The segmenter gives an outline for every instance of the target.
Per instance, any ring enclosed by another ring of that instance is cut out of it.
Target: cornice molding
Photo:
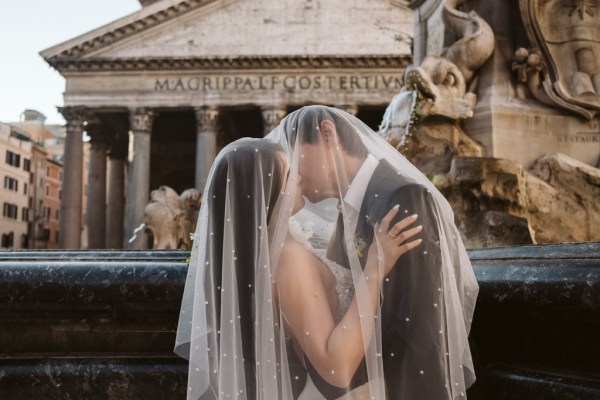
[[[368,55],[346,56],[253,56],[223,57],[181,58],[142,58],[120,59],[88,58],[84,59],[76,58],[56,58],[48,61],[52,67],[62,73],[69,72],[139,71],[174,71],[221,70],[262,70],[327,69],[393,69],[404,68],[411,63],[411,55]]]
[[[130,22],[113,30],[104,33],[84,41],[67,49],[52,57],[45,59],[51,64],[53,59],[78,58],[129,37],[154,27],[167,21],[171,20],[191,11],[215,2],[220,0],[185,0],[178,3],[162,9],[138,19]]]

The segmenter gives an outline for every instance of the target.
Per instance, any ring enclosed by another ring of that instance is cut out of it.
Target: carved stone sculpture
[[[491,55],[494,49],[494,35],[488,24],[474,12],[458,11],[459,1],[445,1],[443,8],[443,17],[446,28],[460,38],[440,55],[427,54],[420,66],[409,66],[405,71],[404,86],[400,94],[395,97],[386,111],[380,132],[408,158],[427,174],[435,174],[448,172],[452,158],[459,156],[484,156],[484,151],[481,145],[467,135],[459,124],[459,120],[472,117],[476,99],[475,94],[468,89],[475,84],[475,72]],[[412,110],[412,114],[400,110]]]
[[[529,170],[525,170],[519,163],[510,160],[472,157],[453,158],[451,172],[436,183],[452,205],[457,223],[468,247],[482,247],[537,243],[550,243],[600,240],[600,230],[596,228],[600,217],[600,207],[595,200],[600,197],[600,170],[559,153],[545,155],[537,160]]]
[[[521,48],[515,52],[513,69],[518,71],[520,82],[525,83],[533,96],[544,104],[567,109],[590,120],[600,114],[600,10],[597,2],[588,0],[520,0],[519,4],[522,18],[532,49],[528,50]]]
[[[196,223],[195,215],[200,206],[201,200],[201,194],[195,189],[186,189],[180,196],[172,189],[166,186],[163,186],[151,192],[150,201],[144,210],[144,224],[153,236],[153,249],[190,249],[191,245],[190,234]]]
[[[457,223],[467,247],[480,247],[572,241],[587,241],[600,240],[600,230],[595,228],[600,221],[600,209],[593,199],[600,198],[600,170],[558,153],[546,155],[538,159],[528,170],[517,161],[495,158],[486,158],[483,147],[465,132],[461,121],[472,117],[476,100],[474,89],[478,78],[475,71],[493,54],[494,37],[488,24],[476,14],[459,10],[458,1],[445,1],[442,12],[446,28],[460,38],[446,50],[438,54],[426,54],[420,65],[406,68],[404,88],[392,101],[386,112],[380,131],[404,155],[433,181],[451,203]],[[553,72],[541,50],[520,48],[516,53],[512,68],[534,97],[544,104],[555,105],[557,100],[548,94],[548,77]],[[574,46],[572,64],[578,68],[570,77],[569,90],[581,97],[591,98],[595,91],[596,51],[592,40],[585,46],[578,44]],[[580,10],[570,6],[573,18],[595,17],[596,10],[585,6]],[[576,1],[565,5],[581,4]]]

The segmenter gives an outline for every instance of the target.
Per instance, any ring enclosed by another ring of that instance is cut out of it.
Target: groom
[[[421,245],[402,256],[381,287],[383,295],[381,315],[383,364],[388,398],[395,400],[425,399],[430,400],[449,398],[445,365],[446,357],[443,343],[443,315],[438,304],[442,304],[442,280],[440,262],[439,232],[433,202],[427,188],[417,183],[408,183],[385,159],[379,160],[369,154],[355,128],[340,114],[325,112],[319,107],[313,107],[308,111],[315,114],[310,123],[310,129],[294,129],[290,136],[290,142],[300,147],[299,173],[302,177],[302,193],[312,203],[333,197],[341,200],[342,205],[336,230],[328,251],[328,258],[349,268],[349,259],[344,236],[353,238],[360,263],[364,267],[369,247],[373,240],[374,226],[397,203],[401,207],[395,222],[414,213],[419,214],[416,223],[423,226]],[[354,377],[351,388],[358,387],[367,380],[364,362]],[[316,378],[315,382],[323,394],[335,389]]]

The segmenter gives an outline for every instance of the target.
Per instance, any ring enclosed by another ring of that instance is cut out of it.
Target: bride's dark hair
[[[210,235],[207,248],[212,254],[214,275],[212,285],[220,295],[223,260],[224,227],[227,222],[225,210],[230,210],[231,231],[234,237],[236,264],[236,276],[239,300],[239,313],[241,325],[243,353],[248,393],[253,393],[255,381],[254,372],[254,348],[255,344],[253,295],[254,279],[254,266],[257,261],[257,248],[261,213],[256,210],[262,203],[260,197],[263,196],[267,210],[267,222],[269,221],[282,187],[286,164],[284,154],[280,145],[263,139],[248,139],[237,140],[225,148],[215,161],[211,183],[203,196],[204,201],[208,202],[208,219]],[[220,310],[220,296],[216,296],[216,310]],[[220,327],[220,317],[217,312],[217,320]]]

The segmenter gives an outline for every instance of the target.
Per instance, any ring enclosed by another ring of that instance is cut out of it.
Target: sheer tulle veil
[[[448,203],[430,181],[384,140],[354,116],[338,109],[321,106],[307,106],[286,116],[279,126],[263,139],[241,139],[226,146],[218,155],[209,174],[192,249],[176,338],[175,353],[189,360],[188,399],[295,399],[310,377],[326,398],[336,398],[359,387],[367,397],[379,400],[389,398],[462,398],[476,377],[467,340],[478,290],[471,265],[453,220],[453,213]],[[330,377],[317,375],[309,358],[297,354],[292,345],[295,339],[284,322],[289,318],[278,304],[280,285],[275,278],[282,250],[289,239],[290,220],[293,226],[292,236],[319,260],[326,257],[350,270],[363,338],[364,358],[348,388],[333,388]],[[363,274],[368,247],[377,240],[374,232],[382,216],[399,201],[402,216],[418,212],[423,224],[423,245],[402,256],[383,284],[380,301],[372,305]],[[350,169],[337,155],[341,151],[360,161],[367,160],[373,166],[369,173]],[[335,146],[320,146],[324,121],[330,121],[336,128]],[[353,179],[360,176],[366,180],[358,188],[359,205],[349,199]],[[312,187],[307,167],[316,178],[321,168],[324,185]],[[304,195],[304,207],[299,211],[293,209],[300,190]]]

